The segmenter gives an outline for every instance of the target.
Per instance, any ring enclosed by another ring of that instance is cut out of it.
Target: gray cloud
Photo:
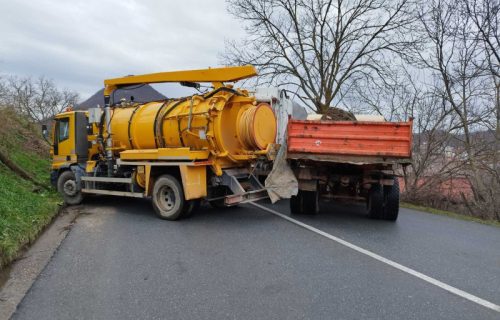
[[[55,1],[1,0],[2,16],[0,23],[0,73],[5,74],[45,76],[53,79],[60,86],[79,91],[84,99],[101,87],[104,79],[123,75],[175,70],[201,68],[218,65],[217,54],[224,49],[224,39],[240,39],[244,34],[238,22],[227,14],[224,0],[198,1],[192,0],[174,1],[148,0],[150,1],[118,0]],[[176,90],[174,86],[168,86],[169,90]]]

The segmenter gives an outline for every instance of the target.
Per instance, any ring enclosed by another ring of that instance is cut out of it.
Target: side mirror
[[[48,137],[48,132],[47,125],[43,124],[42,127],[42,134],[45,139],[49,138]]]

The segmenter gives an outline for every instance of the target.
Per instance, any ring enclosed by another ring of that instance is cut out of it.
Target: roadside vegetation
[[[40,129],[10,108],[0,107],[0,118],[2,122],[0,126],[0,153],[6,157],[21,170],[28,174],[31,179],[24,177],[4,163],[0,161],[0,269],[15,259],[23,247],[35,240],[40,231],[51,221],[58,211],[60,199],[56,192],[48,186],[49,176],[49,145],[41,138]]]
[[[469,215],[462,214],[450,211],[438,209],[432,207],[428,207],[405,202],[400,202],[400,206],[405,208],[419,211],[439,215],[441,215],[461,220],[468,221],[472,221],[477,223],[500,227],[500,221],[496,220],[484,219]]]

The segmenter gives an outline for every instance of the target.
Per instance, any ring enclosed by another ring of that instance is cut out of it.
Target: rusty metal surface
[[[306,159],[324,161],[344,162],[360,164],[371,163],[400,163],[411,158],[412,126],[412,121],[406,122],[376,122],[342,121],[306,120],[296,120],[290,119],[288,126],[288,159]]]
[[[410,164],[410,158],[381,157],[377,156],[346,155],[326,154],[318,154],[298,152],[293,153],[288,153],[287,156],[288,159],[299,160],[312,161],[316,162],[343,163],[358,165],[379,164]]]

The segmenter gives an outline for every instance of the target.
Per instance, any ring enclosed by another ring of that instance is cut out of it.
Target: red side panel
[[[296,120],[290,119],[288,125],[288,153],[299,153],[329,155],[364,156],[370,156],[400,158],[411,158],[412,131],[412,121],[408,122],[368,122],[348,121]]]

